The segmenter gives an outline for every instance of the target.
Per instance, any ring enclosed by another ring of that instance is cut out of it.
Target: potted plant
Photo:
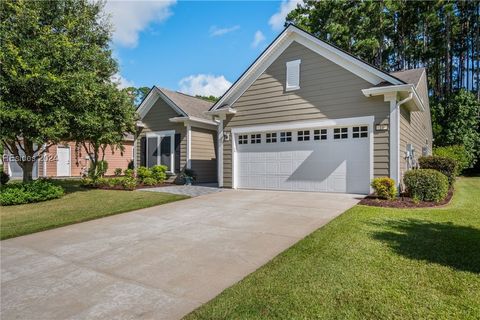
[[[185,181],[185,185],[192,185],[196,180],[196,174],[193,170],[189,169],[184,169],[181,176],[184,180]]]

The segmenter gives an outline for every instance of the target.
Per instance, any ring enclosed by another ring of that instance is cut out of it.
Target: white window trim
[[[173,174],[175,170],[175,130],[170,130],[166,131],[161,131],[147,132],[146,135],[146,140],[147,138],[146,144],[145,153],[146,165],[148,161],[148,138],[151,137],[163,138],[164,137],[170,137],[171,141],[171,147],[170,145],[171,153],[170,170],[167,171],[167,173]],[[161,157],[157,156],[157,165],[160,165],[160,158]]]
[[[285,90],[287,91],[291,91],[300,89],[300,67],[301,61],[299,58],[298,60],[288,61],[286,64],[286,77]],[[290,86],[289,86],[288,82],[289,74],[289,70],[290,72],[292,67],[298,67],[298,74],[295,76],[299,77],[297,79],[298,85]]]
[[[192,142],[192,134],[191,125],[187,123],[186,128],[187,143],[186,148],[186,167],[187,169],[191,169],[191,156],[192,146],[191,148]]]
[[[237,141],[237,134],[256,132],[281,131],[292,131],[292,141],[294,141],[294,133],[296,129],[301,129],[315,127],[355,126],[366,125],[368,126],[369,152],[369,159],[370,163],[369,168],[370,183],[373,179],[374,175],[374,137],[373,133],[375,117],[373,116],[366,116],[364,117],[359,117],[335,119],[313,120],[291,122],[287,124],[283,123],[279,123],[267,125],[260,125],[245,127],[240,127],[232,128],[232,188],[237,189],[238,174]],[[333,130],[327,130],[327,134],[331,131],[333,140]],[[223,158],[221,162],[223,170]],[[370,186],[370,192],[374,191]],[[223,171],[222,173],[222,180],[223,178]]]

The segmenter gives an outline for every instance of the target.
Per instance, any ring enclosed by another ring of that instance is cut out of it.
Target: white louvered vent
[[[300,89],[300,66],[301,60],[293,60],[295,61],[290,61],[286,63],[287,74],[286,75],[286,91],[288,91]]]

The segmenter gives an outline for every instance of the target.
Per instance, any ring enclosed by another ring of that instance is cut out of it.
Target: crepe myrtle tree
[[[47,148],[41,147],[64,141],[77,139],[79,125],[93,117],[91,110],[96,107],[85,105],[87,101],[96,104],[104,113],[108,105],[114,117],[113,121],[118,125],[110,136],[118,134],[118,128],[126,128],[125,122],[130,120],[132,115],[117,111],[123,108],[125,97],[109,80],[118,71],[116,62],[112,57],[110,46],[111,26],[103,12],[103,2],[83,0],[47,1],[2,0],[0,4],[0,93],[0,139],[5,148],[18,159],[18,163],[23,170],[23,178],[25,182],[32,180],[32,171],[34,163]],[[108,139],[102,138],[101,143],[110,142],[115,143],[120,139]],[[97,131],[107,130],[112,126],[104,125],[97,127]],[[88,117],[80,122],[74,120],[78,117]],[[112,100],[99,102],[100,97]],[[102,132],[102,136],[108,136],[109,132]],[[99,118],[109,118],[104,115],[98,115]],[[85,133],[79,141],[84,141]]]

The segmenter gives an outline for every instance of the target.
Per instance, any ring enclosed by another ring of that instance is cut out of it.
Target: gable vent
[[[293,60],[295,61],[290,61],[286,63],[287,74],[286,75],[286,91],[288,91],[300,89],[300,66],[301,60]]]

